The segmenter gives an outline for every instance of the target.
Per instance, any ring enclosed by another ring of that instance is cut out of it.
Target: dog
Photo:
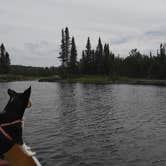
[[[9,100],[6,106],[2,112],[0,114],[0,156],[9,151],[15,143],[16,144],[23,145],[22,130],[22,121],[24,113],[26,108],[31,107],[30,97],[31,93],[31,87],[30,87],[27,89],[22,93],[18,93],[13,90],[9,89],[8,90]]]

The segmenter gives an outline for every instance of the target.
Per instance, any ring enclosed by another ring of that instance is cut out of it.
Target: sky
[[[60,63],[57,57],[59,57],[61,36],[61,29],[68,26],[70,31],[70,35],[75,37],[79,59],[81,56],[81,52],[85,47],[88,35],[91,39],[92,46],[95,50],[97,44],[98,38],[101,37],[103,43],[109,43],[111,47],[111,51],[120,56],[126,57],[131,49],[136,48],[142,52],[147,54],[151,51],[155,54],[161,42],[166,42],[166,0],[0,0],[0,43],[3,42],[10,55],[12,64],[34,66],[58,66]]]

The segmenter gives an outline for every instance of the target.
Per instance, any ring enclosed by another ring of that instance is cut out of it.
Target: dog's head
[[[6,106],[4,111],[13,115],[18,118],[22,118],[26,108],[31,106],[30,98],[31,92],[31,87],[30,87],[27,89],[22,93],[18,93],[13,90],[9,89],[8,88],[8,93],[10,97],[9,101],[8,102],[7,106]]]

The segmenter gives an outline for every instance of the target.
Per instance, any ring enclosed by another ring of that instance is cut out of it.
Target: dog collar
[[[5,127],[10,126],[18,123],[22,123],[22,120],[17,120],[7,123],[0,124],[0,131],[5,137],[11,141],[13,141],[13,138],[2,128]]]

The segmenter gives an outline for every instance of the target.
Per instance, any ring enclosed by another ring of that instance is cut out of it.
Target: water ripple
[[[32,88],[32,101],[33,105],[32,109],[26,112],[25,117],[25,125],[24,138],[36,152],[43,165],[48,166],[56,165],[57,166],[142,166],[159,166],[166,165],[165,154],[166,156],[166,103],[166,89],[162,87],[149,86],[123,85],[94,85],[72,84],[49,83],[27,82],[17,82],[13,83],[0,83],[0,90],[1,88],[0,98],[2,102],[0,102],[0,108],[4,107],[8,99],[6,92],[8,88],[12,88],[21,91],[31,84]]]

